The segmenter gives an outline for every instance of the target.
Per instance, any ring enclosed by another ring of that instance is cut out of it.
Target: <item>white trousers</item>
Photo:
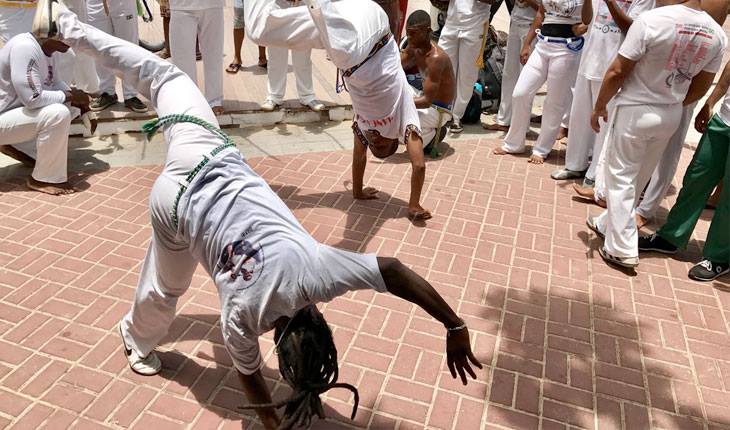
[[[478,77],[478,69],[476,62],[482,54],[482,41],[485,36],[486,23],[467,30],[462,30],[454,28],[447,22],[442,30],[438,44],[449,56],[456,76],[456,94],[452,111],[455,119],[461,119],[472,96],[474,85]]]
[[[683,107],[681,120],[677,129],[670,139],[668,144],[660,160],[653,173],[639,205],[636,210],[637,213],[646,219],[652,219],[655,215],[665,197],[675,175],[679,161],[681,157],[682,150],[692,119],[697,102],[691,105]]]
[[[509,126],[511,122],[512,112],[512,95],[516,84],[522,69],[522,65],[520,62],[520,53],[525,40],[528,34],[531,23],[530,21],[516,20],[513,19],[510,24],[504,67],[502,77],[500,104],[495,123],[504,126]]]
[[[436,135],[437,130],[439,126],[443,127],[445,123],[451,120],[452,116],[449,112],[441,111],[433,107],[422,109],[417,109],[419,121],[420,120],[422,137],[424,147],[428,145]]]
[[[285,96],[289,54],[289,49],[276,47],[270,47],[268,50],[268,65],[267,69],[268,77],[268,99],[277,104],[281,103]],[[305,105],[315,100],[312,76],[312,71],[311,50],[292,50],[291,55],[295,78],[298,96],[301,103]]]
[[[537,92],[547,80],[547,94],[544,102],[541,131],[532,153],[545,159],[551,151],[560,128],[562,119],[569,106],[570,100],[570,88],[574,84],[580,57],[578,53],[570,50],[564,44],[547,42],[539,40],[534,49],[520,75],[513,93],[513,109],[511,127],[503,142],[503,149],[510,153],[520,153],[525,151],[525,138],[529,127],[531,111],[534,98]]]
[[[0,41],[5,43],[13,37],[17,35],[31,30],[33,18],[35,13],[35,5],[22,5],[25,7],[14,7],[4,6],[0,7]]]
[[[209,8],[200,10],[171,10],[170,27],[170,48],[173,62],[195,82],[197,82],[197,74],[195,45],[197,36],[199,41],[204,67],[204,81],[205,95],[211,107],[223,106],[223,57],[224,21],[222,8]]]
[[[88,93],[94,94],[99,92],[99,79],[93,59],[87,55],[69,50],[67,53],[59,55],[56,61],[56,67],[60,80],[69,84]],[[86,0],[65,0],[65,4],[70,10],[76,14],[81,22],[88,22],[87,13]]]
[[[28,151],[36,160],[36,165],[31,175],[35,180],[48,183],[62,183],[67,181],[68,136],[72,115],[71,111],[66,105],[55,103],[36,109],[29,109],[25,107],[19,107],[0,114],[0,133],[3,145],[14,145],[36,140],[35,151]]]
[[[153,229],[152,238],[143,264],[132,310],[122,318],[121,329],[127,345],[143,356],[147,355],[165,335],[174,317],[177,298],[187,290],[197,265],[186,244],[176,240],[170,212],[182,179],[200,162],[203,156],[222,143],[221,139],[199,126],[188,123],[179,123],[166,127],[164,134],[168,146],[166,161],[163,171],[153,186],[150,198],[150,212]],[[114,37],[79,22],[74,14],[63,10],[59,17],[59,27],[65,41],[75,49],[93,56],[95,60],[133,84],[151,102],[159,117],[183,113],[196,116],[218,127],[217,120],[208,103],[192,80],[173,65],[138,46]]]
[[[137,18],[136,13],[132,13],[135,9],[134,0],[116,0],[108,1],[109,9],[109,16],[104,11],[102,0],[87,0],[89,14],[88,19],[88,23],[102,31],[109,34],[137,45],[139,39]],[[96,72],[99,78],[99,91],[116,96],[116,79],[113,73],[105,67],[97,65]],[[123,95],[124,100],[137,96],[137,93],[133,85],[126,81],[122,81]]]
[[[678,125],[682,115],[682,106],[678,105],[631,105],[617,106],[612,117],[607,145],[605,147],[605,174],[607,209],[596,219],[599,230],[605,234],[604,248],[609,254],[619,257],[638,257],[638,232],[635,221],[635,208],[641,193],[651,176]]]
[[[601,121],[600,133],[595,133],[591,126],[591,115],[603,81],[588,80],[584,75],[577,75],[574,95],[570,114],[571,124],[566,153],[566,162],[565,167],[570,170],[577,171],[587,170],[586,177],[594,180],[596,176],[596,169],[608,128],[608,124]],[[606,109],[610,114],[615,106],[612,98]]]

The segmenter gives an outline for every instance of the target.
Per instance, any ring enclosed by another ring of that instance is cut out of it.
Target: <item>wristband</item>
[[[458,326],[449,328],[450,327],[445,328],[447,329],[447,332],[451,332],[463,330],[463,329],[467,328],[467,327],[466,323],[462,320],[462,324]]]

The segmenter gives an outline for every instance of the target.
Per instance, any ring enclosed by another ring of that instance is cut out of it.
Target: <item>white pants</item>
[[[582,171],[587,170],[586,177],[590,179],[595,179],[599,156],[602,150],[608,124],[601,121],[600,133],[595,133],[591,126],[591,115],[603,81],[588,80],[584,75],[577,75],[574,95],[570,114],[571,120],[570,132],[566,152],[566,169],[574,171]],[[610,115],[614,106],[613,98],[606,107]]]
[[[209,8],[200,10],[171,10],[170,31],[170,47],[173,62],[195,82],[197,82],[196,54],[195,50],[196,36],[199,40],[204,66],[204,81],[205,95],[211,107],[222,106],[223,100],[223,57],[224,21],[222,8]]]
[[[68,136],[72,115],[71,110],[65,105],[56,103],[37,109],[31,109],[20,107],[0,113],[0,133],[3,145],[14,145],[36,140],[35,151],[29,151],[36,160],[36,164],[31,176],[37,181],[49,183],[62,183],[67,181]]]
[[[424,147],[427,146],[436,135],[439,126],[443,127],[445,123],[452,119],[452,115],[445,111],[441,111],[433,107],[423,109],[417,109],[419,121],[420,120],[422,137]]]
[[[170,212],[182,179],[201,161],[203,156],[222,143],[221,139],[199,126],[187,122],[169,125],[165,130],[165,137],[168,147],[166,161],[163,171],[154,184],[150,197],[150,210],[153,232],[147,255],[143,264],[132,310],[122,319],[121,328],[126,344],[142,356],[147,355],[165,335],[174,317],[177,298],[187,290],[197,265],[186,245],[176,240]],[[207,102],[192,80],[173,65],[138,46],[114,37],[79,22],[74,14],[63,10],[59,17],[59,27],[65,41],[78,50],[94,57],[96,61],[123,77],[148,98],[159,116],[183,113],[196,116],[218,127],[216,118]]]
[[[268,51],[268,99],[277,104],[281,104],[285,96],[289,54],[289,50],[285,48],[274,47],[270,47]],[[292,50],[291,54],[298,96],[301,103],[305,105],[315,100],[312,76],[312,71],[311,50]]]
[[[456,95],[453,104],[453,114],[456,119],[461,119],[472,96],[474,85],[478,77],[478,69],[476,62],[482,54],[482,42],[485,35],[486,23],[468,30],[462,30],[454,28],[447,22],[442,30],[438,44],[449,56],[456,76]]]
[[[510,24],[504,67],[502,77],[500,104],[495,123],[502,126],[509,126],[511,122],[512,112],[512,95],[516,84],[522,69],[522,65],[520,61],[520,53],[523,46],[531,25],[531,21],[515,20],[513,19]]]
[[[94,94],[99,91],[99,78],[96,71],[96,66],[92,58],[87,55],[79,53],[69,50],[67,53],[59,55],[56,61],[57,72],[61,80],[71,85],[88,93]],[[65,4],[70,10],[76,14],[81,22],[88,22],[87,13],[86,0],[65,0]]]
[[[88,23],[104,32],[137,45],[139,39],[135,0],[108,0],[109,16],[105,13],[102,0],[87,0]],[[99,78],[99,91],[112,95],[116,95],[116,80],[114,74],[106,68],[97,64],[96,71]],[[134,86],[128,82],[122,80],[123,94],[124,100],[137,96]]]
[[[20,7],[12,7],[6,6],[0,7],[0,41],[5,43],[13,37],[22,33],[31,31],[32,23],[36,8],[36,5],[24,4]]]
[[[636,212],[646,219],[652,219],[655,215],[665,197],[675,175],[689,127],[692,121],[693,113],[697,103],[692,104],[683,108],[681,120],[677,129],[670,139],[668,144],[660,160],[653,173]]]
[[[641,191],[648,182],[668,143],[678,126],[682,113],[681,104],[676,105],[639,105],[617,106],[612,117],[608,139],[605,149],[605,173],[607,209],[596,219],[599,230],[605,234],[604,248],[610,254],[617,257],[638,257],[638,232],[635,221],[634,212]]]
[[[537,92],[547,80],[547,94],[545,99],[540,133],[532,153],[545,159],[551,151],[560,128],[561,122],[570,102],[570,89],[575,81],[580,57],[578,53],[567,48],[564,44],[547,42],[539,40],[534,49],[520,75],[513,93],[513,110],[511,127],[504,140],[503,149],[510,153],[520,153],[525,151],[525,138],[529,127],[531,111],[534,98]]]

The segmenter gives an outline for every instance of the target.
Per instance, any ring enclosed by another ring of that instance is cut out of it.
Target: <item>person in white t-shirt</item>
[[[579,66],[570,116],[572,125],[566,151],[566,168],[552,172],[551,177],[557,180],[562,180],[586,177],[586,186],[595,182],[595,170],[605,137],[605,126],[598,135],[591,127],[590,116],[594,105],[606,70],[616,55],[625,35],[634,19],[644,12],[654,7],[654,0],[586,0],[582,7],[582,16],[585,24],[590,25],[589,33]],[[612,111],[613,103],[607,109]],[[593,153],[593,159],[588,162]]]
[[[523,1],[516,1],[510,15],[510,24],[506,50],[504,67],[502,75],[500,104],[494,124],[485,124],[484,128],[488,130],[507,132],[511,124],[512,110],[512,95],[522,69],[520,55],[540,2],[536,0],[525,0]]]
[[[135,44],[139,42],[137,13],[135,0],[86,0],[88,19],[89,24],[107,33],[123,39]],[[103,67],[97,65],[96,69],[99,79],[99,96],[92,101],[91,106],[92,111],[102,111],[117,103],[116,84],[116,77]],[[122,81],[123,98],[125,107],[134,112],[143,113],[148,110],[146,104],[139,99],[137,91],[130,83]]]
[[[162,363],[154,351],[174,320],[177,301],[186,292],[199,263],[214,280],[221,303],[221,333],[246,395],[268,430],[281,424],[261,371],[264,364],[257,337],[273,329],[282,374],[295,392],[283,417],[297,427],[305,424],[322,408],[318,396],[337,382],[337,356],[330,330],[315,305],[355,290],[366,289],[391,293],[419,306],[446,327],[447,364],[452,375],[466,384],[468,375],[477,378],[471,366],[482,367],[472,353],[467,326],[427,281],[395,259],[344,251],[320,244],[308,234],[276,193],[246,163],[234,144],[218,127],[216,117],[195,84],[175,66],[138,47],[79,22],[71,12],[59,5],[48,19],[39,13],[38,22],[56,22],[60,39],[128,79],[150,99],[160,118],[144,127],[148,135],[163,127],[168,148],[165,166],[153,186],[149,200],[153,235],[142,268],[132,308],[119,324],[124,351],[132,371],[146,376],[160,372]],[[48,24],[33,29],[39,34],[47,33],[55,26]]]
[[[518,79],[512,97],[513,109],[511,125],[502,145],[492,152],[497,155],[518,154],[525,151],[525,140],[530,121],[531,108],[535,95],[547,80],[547,93],[544,104],[540,134],[533,148],[529,163],[542,164],[551,151],[561,126],[562,119],[569,106],[571,98],[570,89],[574,83],[584,43],[583,34],[586,28],[581,21],[581,12],[582,0],[547,0],[541,4],[522,48],[521,61],[525,66]],[[539,38],[533,52],[531,47],[535,37]]]
[[[366,200],[377,198],[377,190],[363,185],[362,180],[367,161],[367,149],[378,158],[387,158],[396,152],[399,143],[406,145],[412,168],[408,215],[411,220],[425,220],[431,218],[432,214],[421,206],[420,201],[425,175],[425,164],[419,118],[410,87],[400,63],[400,54],[389,28],[388,16],[375,2],[356,0],[305,0],[306,6],[283,8],[268,0],[245,0],[244,4],[245,18],[249,39],[260,45],[285,47],[291,49],[325,49],[329,58],[338,69],[337,91],[345,89],[349,92],[354,112],[353,130],[355,137],[353,152],[353,198]]]
[[[173,62],[197,83],[196,50],[196,36],[199,41],[204,66],[205,96],[216,115],[224,114],[223,101],[223,59],[224,27],[223,0],[169,0],[170,14],[170,51]]]
[[[69,46],[57,40],[34,37],[30,32],[15,35],[0,50],[0,134],[2,138],[0,151],[34,169],[26,182],[30,189],[53,195],[71,194],[75,190],[68,182],[67,164],[68,136],[71,120],[78,112],[78,108],[88,111],[89,96],[82,91],[69,88],[64,82],[58,80],[54,67],[55,53],[67,52]],[[34,141],[35,145],[25,144]]]
[[[594,131],[600,131],[599,118],[608,119],[607,104],[616,95],[615,107],[608,125],[608,138],[605,149],[607,208],[598,218],[589,217],[587,223],[590,228],[606,238],[604,244],[598,252],[607,262],[630,268],[638,266],[638,235],[634,213],[640,194],[665,150],[669,140],[677,129],[682,115],[682,107],[694,103],[705,94],[721,64],[723,52],[727,44],[727,37],[722,29],[701,7],[700,0],[676,1],[657,1],[658,7],[639,16],[631,26],[616,58],[606,73],[591,119]]]
[[[7,43],[13,37],[21,33],[30,31],[37,2],[37,0],[3,0],[0,4],[0,42]]]
[[[456,76],[456,94],[453,104],[452,113],[453,117],[450,132],[459,133],[463,131],[461,121],[473,92],[473,87],[477,80],[479,68],[477,64],[482,56],[486,41],[490,15],[490,10],[493,0],[452,0],[448,7],[446,21],[441,31],[438,44],[449,56]]]

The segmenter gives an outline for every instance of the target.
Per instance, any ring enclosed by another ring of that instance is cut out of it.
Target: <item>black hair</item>
[[[410,14],[407,20],[406,27],[421,26],[426,26],[430,28],[431,22],[431,17],[426,11],[422,10],[416,10]]]
[[[330,328],[319,310],[313,305],[308,305],[293,316],[284,328],[277,326],[274,336],[278,357],[279,369],[283,378],[294,391],[288,399],[275,403],[244,406],[243,409],[278,408],[285,406],[281,424],[278,428],[283,430],[298,427],[309,427],[312,418],[315,414],[322,420],[325,416],[320,395],[332,388],[345,388],[354,393],[354,402],[351,419],[354,419],[359,402],[359,393],[353,385],[337,382],[338,376],[337,352]]]

